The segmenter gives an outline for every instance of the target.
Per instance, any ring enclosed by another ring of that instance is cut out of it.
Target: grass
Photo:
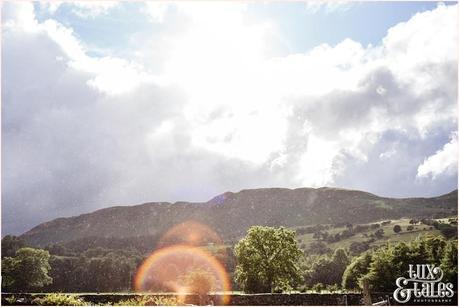
[[[420,235],[430,234],[431,235],[441,235],[441,232],[430,226],[422,224],[413,225],[409,223],[410,218],[403,218],[399,219],[393,219],[390,224],[382,226],[379,229],[384,229],[384,236],[381,238],[376,240],[369,245],[372,246],[379,246],[387,243],[388,242],[408,242],[413,240]],[[366,241],[370,238],[363,235],[366,234],[368,236],[376,231],[378,229],[374,229],[369,231],[358,233],[351,237],[332,243],[326,245],[332,249],[343,248],[347,248],[354,242],[361,242]],[[315,241],[312,232],[311,234],[299,235],[297,237],[300,241],[300,245],[305,244],[307,249],[311,243]],[[344,231],[347,227],[340,227],[336,228],[331,228],[327,231],[332,235]],[[399,233],[395,233],[392,228],[396,225],[400,225],[403,230]],[[444,218],[435,220],[442,221],[448,224],[448,218]],[[381,221],[368,223],[361,225],[366,225],[378,223],[381,224],[384,220]],[[415,228],[411,231],[407,231],[407,227],[411,225]],[[457,218],[455,215],[449,218]]]

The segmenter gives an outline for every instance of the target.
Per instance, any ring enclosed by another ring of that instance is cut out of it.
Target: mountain
[[[405,217],[443,217],[457,214],[457,190],[439,197],[427,198],[388,198],[361,191],[332,188],[300,188],[296,189],[274,188],[243,190],[237,193],[227,192],[217,196],[207,202],[199,203],[181,202],[173,203],[148,203],[132,206],[119,206],[102,209],[94,212],[74,217],[60,218],[38,225],[20,237],[33,246],[43,246],[55,243],[63,243],[92,237],[124,239],[134,237],[158,237],[173,226],[186,221],[200,222],[215,230],[226,241],[235,240],[242,236],[251,225],[287,226],[291,227],[318,224],[355,223],[365,223],[385,219]]]

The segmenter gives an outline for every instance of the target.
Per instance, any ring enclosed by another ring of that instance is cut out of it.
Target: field
[[[441,235],[440,231],[431,226],[420,223],[413,225],[409,223],[411,219],[409,218],[393,219],[389,224],[380,226],[379,228],[366,231],[360,232],[351,237],[340,240],[338,242],[328,243],[327,246],[333,250],[339,248],[348,248],[354,242],[362,242],[367,241],[374,232],[378,229],[382,229],[384,233],[382,237],[374,237],[374,242],[369,243],[370,247],[375,247],[383,245],[389,242],[408,242],[413,240],[420,235],[435,235],[433,236]],[[297,235],[299,244],[306,250],[312,242],[317,241],[314,237],[314,233],[308,233],[303,235]],[[348,228],[344,226],[335,228],[331,227],[326,231],[331,235],[341,233]],[[393,227],[398,224],[402,230],[398,233],[394,232]],[[442,219],[434,219],[439,222],[448,222],[448,218],[444,218]],[[369,225],[377,223],[380,224],[385,221],[380,221],[359,225]],[[413,230],[408,231],[407,226],[413,226]],[[291,229],[297,230],[302,227],[296,227]],[[453,218],[458,219],[454,215],[449,218]]]

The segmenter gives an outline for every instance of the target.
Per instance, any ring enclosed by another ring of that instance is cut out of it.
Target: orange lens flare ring
[[[188,221],[177,225],[173,227],[164,234],[159,242],[158,247],[162,248],[169,245],[182,244],[197,246],[208,244],[210,243],[219,245],[223,245],[222,241],[217,233],[207,226],[197,222],[193,221]]]
[[[227,272],[221,263],[213,256],[201,248],[181,244],[159,249],[152,254],[142,263],[137,272],[134,281],[135,290],[138,292],[176,292],[180,300],[186,297],[187,288],[183,284],[183,276],[191,272],[196,269],[201,269],[212,275],[212,291],[217,292],[223,292],[221,302],[218,303],[225,304],[229,303],[229,296],[224,294],[228,291],[231,291],[231,284]]]

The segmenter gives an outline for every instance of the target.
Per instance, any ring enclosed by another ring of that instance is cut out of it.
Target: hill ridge
[[[383,197],[363,191],[331,187],[311,188],[303,187],[294,189],[284,188],[269,188],[245,189],[238,192],[225,192],[216,196],[205,202],[150,202],[128,206],[118,205],[71,217],[58,218],[38,225],[20,236],[29,243],[40,246],[94,236],[124,238],[128,237],[157,236],[176,224],[189,220],[193,220],[207,225],[216,231],[224,240],[232,240],[242,235],[252,225],[286,226],[288,227],[309,225],[321,223],[369,222],[386,218],[397,218],[405,216],[423,216],[430,217],[457,214],[457,190],[439,196],[427,198],[414,197],[406,198],[395,198]]]

